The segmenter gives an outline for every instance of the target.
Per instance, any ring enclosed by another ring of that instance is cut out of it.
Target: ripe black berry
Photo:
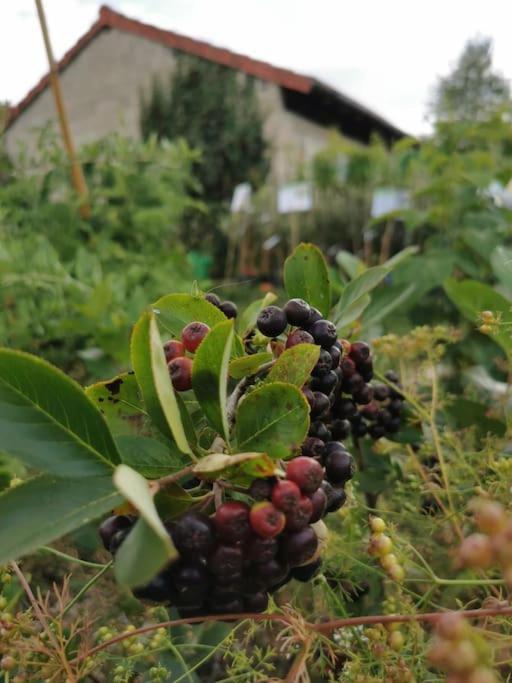
[[[307,387],[302,388],[302,392],[307,400],[309,405],[310,411],[314,408],[315,400],[313,392]]]
[[[332,421],[330,428],[333,439],[337,440],[341,440],[345,439],[349,437],[351,432],[351,425],[349,421],[345,419],[337,419]]]
[[[289,535],[283,540],[282,549],[283,556],[287,558],[290,566],[295,567],[304,564],[314,556],[318,546],[318,539],[314,530],[309,525],[307,527],[295,533]]]
[[[203,556],[209,553],[215,542],[214,526],[211,519],[207,516],[197,512],[187,512],[176,521],[166,525],[170,532],[174,543],[177,549],[182,556],[195,559],[199,556]]]
[[[317,363],[313,369],[312,374],[315,376],[320,377],[328,372],[332,369],[333,362],[330,352],[321,348],[319,358]]]
[[[314,417],[317,417],[321,415],[330,408],[330,402],[328,396],[323,393],[319,391],[315,391],[313,395],[314,397],[314,405],[311,411],[311,415]]]
[[[333,484],[342,484],[344,483],[353,477],[355,469],[353,458],[349,453],[340,450],[329,453],[326,457],[326,475],[329,481]]]
[[[321,439],[314,437],[307,437],[303,443],[301,449],[301,455],[317,459],[322,458],[324,451],[325,444]]]
[[[303,343],[314,344],[314,340],[311,334],[304,330],[297,329],[289,335],[288,335],[286,343],[286,348],[290,348],[296,345]]]
[[[375,439],[378,439],[385,436],[386,432],[386,428],[383,424],[379,424],[377,423],[375,424],[371,424],[368,429],[368,431],[371,437]]]
[[[288,324],[285,312],[280,308],[276,306],[268,306],[259,313],[257,320],[257,327],[262,334],[268,337],[276,337],[283,333]]]
[[[309,522],[312,524],[320,520],[324,515],[327,504],[327,497],[323,489],[321,487],[311,495],[310,498],[312,505],[312,513]]]
[[[397,417],[400,416],[403,406],[403,402],[401,399],[397,398],[393,398],[389,403],[387,407],[388,410],[390,414]]]
[[[346,398],[342,398],[334,404],[333,410],[335,415],[341,419],[349,419],[357,414],[357,409],[355,403],[350,399]]]
[[[133,526],[134,520],[133,518],[126,515],[113,515],[102,522],[99,528],[99,534],[105,549],[109,549],[113,536],[118,532],[124,530],[128,530]]]
[[[358,370],[365,382],[370,382],[373,378],[373,364],[371,360],[366,360],[368,361],[363,362],[358,365]]]
[[[343,357],[340,362],[340,367],[342,371],[344,379],[349,377],[356,372],[356,366],[354,362],[351,358],[347,357]]]
[[[364,437],[367,433],[368,429],[366,423],[361,419],[357,419],[357,416],[351,420],[352,429],[352,433],[356,438],[360,438]]]
[[[268,594],[262,591],[250,595],[246,595],[244,599],[244,609],[250,612],[264,612],[268,605]]]
[[[392,416],[389,410],[383,408],[379,410],[378,410],[376,415],[376,419],[379,423],[384,424],[388,423],[392,418]]]
[[[242,574],[243,563],[243,555],[240,547],[231,546],[219,544],[210,557],[208,563],[209,570],[215,575],[221,577],[234,577]]]
[[[326,510],[324,511],[328,514],[340,509],[346,501],[346,493],[342,487],[336,487],[332,486],[328,481],[324,481],[321,486],[322,489],[326,495],[327,499]]]
[[[396,372],[392,370],[388,370],[384,375],[387,380],[396,385],[400,384],[399,383],[399,378]]]
[[[255,573],[258,579],[262,582],[265,587],[270,587],[279,583],[289,576],[289,567],[287,561],[278,561],[277,559],[273,559],[265,563],[259,564],[255,569]]]
[[[232,301],[226,301],[220,304],[219,308],[229,320],[237,317],[238,313],[237,307]]]
[[[208,583],[208,572],[205,566],[195,563],[180,562],[172,565],[169,573],[174,586],[179,590],[185,589],[191,586],[196,586],[198,590],[206,588]]]
[[[336,369],[339,366],[342,354],[340,347],[335,344],[330,348],[329,352],[331,356],[332,364],[332,369]]]
[[[320,319],[315,322],[310,326],[309,330],[316,343],[328,350],[333,346],[337,338],[336,328],[334,324],[328,320]]]
[[[212,613],[223,614],[236,614],[243,611],[244,605],[242,597],[237,597],[235,596],[226,598],[226,596],[219,595],[219,596],[214,594],[209,597],[208,603]]]
[[[206,300],[218,308],[219,308],[221,304],[221,300],[220,299],[216,294],[210,292],[210,293],[205,294],[205,300]]]
[[[272,559],[276,556],[278,549],[278,540],[275,538],[271,538],[255,537],[248,546],[246,554],[248,561],[258,563],[266,562]]]
[[[322,561],[320,558],[312,562],[298,567],[294,567],[291,571],[292,578],[304,583],[308,582],[317,575],[320,571],[322,565]]]
[[[366,384],[360,389],[356,392],[354,392],[353,397],[355,402],[360,405],[365,405],[370,403],[373,399],[373,390],[370,385]],[[352,379],[357,375],[355,375],[350,379],[354,380]]]
[[[379,401],[383,401],[387,399],[389,396],[389,388],[387,385],[381,384],[377,384],[379,385],[374,386],[374,398]]]
[[[329,441],[332,437],[331,433],[324,423],[318,420],[311,423],[309,433],[310,436],[313,436],[324,441]]]
[[[338,376],[336,371],[331,370],[319,377],[313,377],[310,384],[311,388],[315,391],[320,391],[325,394],[328,395],[334,390],[338,383]]]
[[[312,326],[316,321],[323,319],[323,316],[317,308],[311,307],[310,313],[307,321],[308,322],[303,325],[304,328],[308,328]]]
[[[393,418],[387,422],[386,426],[389,433],[395,433],[399,431],[401,426],[401,421],[399,417],[395,417]]]
[[[171,596],[171,590],[168,577],[163,574],[158,574],[149,582],[145,585],[134,589],[133,593],[135,597],[141,600],[148,600],[154,602],[165,602],[169,600]]]
[[[119,548],[129,534],[130,530],[128,527],[127,529],[123,529],[115,532],[111,538],[110,543],[108,549],[111,554],[114,555],[116,554]]]
[[[249,494],[253,499],[258,501],[263,500],[269,500],[272,494],[272,490],[276,482],[276,478],[267,478],[265,479],[255,479],[251,484],[248,491]]]
[[[295,298],[288,301],[284,307],[284,311],[286,315],[289,324],[294,326],[301,327],[308,324],[309,317],[311,312],[311,308],[307,302],[299,298]]]

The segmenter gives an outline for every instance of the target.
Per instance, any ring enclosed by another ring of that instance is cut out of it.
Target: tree
[[[443,78],[439,79],[431,107],[431,112],[437,121],[446,122],[469,121],[486,121],[501,108],[512,110],[512,104],[509,81],[493,70],[492,59],[492,41],[488,38],[476,38],[468,42],[455,67],[451,74]]]
[[[267,146],[263,133],[263,123],[253,79],[236,71],[212,62],[184,55],[179,55],[167,88],[156,79],[148,98],[141,100],[141,131],[144,138],[156,133],[159,139],[185,138],[192,147],[200,150],[202,154],[195,167],[196,175],[201,185],[201,197],[208,206],[213,229],[217,230],[219,221],[235,186],[240,182],[248,181],[256,187],[262,183],[269,169]],[[187,242],[192,241],[190,223],[187,227]],[[204,240],[204,230],[195,238]]]

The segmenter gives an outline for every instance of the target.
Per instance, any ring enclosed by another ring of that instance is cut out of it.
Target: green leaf
[[[473,401],[459,397],[458,396],[456,401],[446,407],[446,413],[455,428],[460,429],[474,427],[480,438],[484,438],[490,433],[502,437],[505,435],[506,429],[505,423],[497,419],[488,416],[489,406]]]
[[[290,298],[303,298],[312,306],[318,309],[324,316],[328,315],[330,308],[330,285],[327,265],[321,252],[315,245],[303,243],[299,245],[286,260],[284,266],[284,281],[287,294]]]
[[[340,336],[350,324],[359,318],[371,302],[371,297],[367,294],[366,294],[351,303],[343,312],[336,325],[337,331]]]
[[[253,302],[243,311],[237,322],[237,326],[243,337],[254,328],[260,311],[264,308],[272,304],[277,298],[276,294],[272,292],[268,292],[263,298]]]
[[[190,454],[191,450],[185,432],[177,399],[170,379],[162,343],[154,314],[145,312],[136,324],[133,330],[131,344],[131,357],[137,380],[142,392],[147,412],[155,424],[165,436],[174,440],[181,451]]]
[[[498,246],[493,250],[490,260],[494,274],[499,281],[508,289],[512,290],[512,249],[504,246]]]
[[[188,294],[169,294],[158,299],[153,305],[154,310],[157,315],[159,325],[174,337],[179,339],[183,328],[191,322],[200,321],[212,327],[221,322],[225,322],[227,317],[215,306],[201,296],[196,296]]]
[[[416,290],[416,285],[412,284],[398,292],[396,287],[390,288],[383,288],[375,292],[369,305],[365,310],[362,320],[362,326],[358,333],[362,335],[363,330],[366,330],[379,323],[394,311],[403,306],[404,303],[413,296]]]
[[[150,578],[167,562],[177,558],[178,554],[167,531],[160,518],[154,502],[153,495],[148,481],[134,470],[126,465],[122,464],[117,467],[113,479],[115,485],[120,492],[138,511],[143,521],[142,525],[138,522],[117,553],[115,569],[117,578],[120,583],[133,587]],[[147,578],[141,579],[141,574]]]
[[[159,478],[181,470],[189,463],[188,458],[181,453],[174,444],[165,444],[155,439],[137,435],[119,435],[116,440],[121,456],[122,462],[138,472],[145,477],[152,479]]]
[[[352,280],[367,269],[367,267],[361,259],[349,252],[344,250],[339,250],[336,255],[336,261],[337,263],[348,277]]]
[[[167,520],[180,515],[192,506],[199,503],[210,495],[209,491],[199,496],[192,496],[190,492],[184,489],[175,482],[166,486],[164,490],[160,490],[155,496],[155,505],[161,517]]]
[[[415,245],[411,245],[398,252],[384,263],[382,265],[383,268],[384,266],[389,272],[408,259],[412,256],[419,252],[419,246]]]
[[[290,456],[300,445],[307,434],[309,426],[309,408],[306,400],[301,391],[294,386],[279,382],[275,382],[271,384],[266,384],[248,394],[239,404],[236,419],[236,434],[239,451],[256,451],[267,453],[273,458],[285,458]]]
[[[231,319],[216,325],[206,336],[196,351],[193,363],[192,377],[193,389],[198,402],[210,425],[229,443],[229,428],[226,410],[227,396],[228,367],[234,335],[234,324]]]
[[[0,348],[0,447],[3,452],[18,458],[28,466],[63,477],[95,477],[111,473],[113,464],[117,464],[120,459],[115,443],[106,423],[98,409],[77,384],[61,372],[44,361],[29,354]]]
[[[252,375],[256,373],[262,365],[272,360],[274,356],[269,352],[260,352],[232,360],[229,365],[229,375],[235,379],[241,379],[244,377]]]
[[[143,402],[140,390],[134,372],[119,374],[110,380],[96,383],[87,387],[85,393],[99,409],[104,416],[111,430],[114,435],[125,434],[131,434],[139,432],[147,423],[147,414]]]
[[[121,545],[116,555],[115,570],[116,579],[121,585],[133,588],[143,585],[152,579],[170,560],[168,549],[162,539],[147,522],[144,518],[139,518]]]
[[[259,478],[272,476],[277,473],[276,464],[267,454],[259,452],[250,452],[252,453],[226,454],[210,454],[201,459],[198,464],[194,466],[194,472],[200,479],[216,479],[221,475],[225,478],[231,479],[241,474],[248,476],[250,478]]]
[[[512,338],[510,332],[510,326],[512,322],[511,302],[488,285],[472,280],[457,281],[449,278],[445,283],[444,287],[448,296],[463,315],[476,327],[479,323],[479,314],[486,309],[501,314],[501,319],[505,326],[499,326],[488,335],[508,354],[512,353]]]
[[[312,344],[299,344],[285,350],[278,358],[272,367],[269,374],[266,379],[266,383],[275,382],[285,382],[301,388],[309,378],[318,360],[320,352],[320,347]]]
[[[382,266],[378,266],[370,268],[350,282],[345,288],[335,308],[334,317],[334,321],[338,328],[348,324],[346,320],[351,318],[350,322],[357,318],[365,307],[361,303],[365,301],[367,306],[370,300],[367,296],[369,292],[375,288],[384,278],[389,273],[388,269]],[[354,318],[354,311],[360,311]]]
[[[115,491],[111,476],[64,479],[48,475],[42,475],[5,491],[0,497],[0,519],[4,521],[0,526],[0,565],[36,550],[40,546],[45,545],[108,512],[118,505],[123,498]]]

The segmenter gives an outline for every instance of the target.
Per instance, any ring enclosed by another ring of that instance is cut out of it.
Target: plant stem
[[[25,577],[18,564],[14,560],[10,564],[26,594],[32,606],[33,611],[47,635],[49,640],[53,646],[55,652],[60,659],[63,667],[69,679],[70,683],[76,683],[76,678],[71,668],[71,663],[68,661],[65,650],[57,640],[49,625],[47,620]]]
[[[188,474],[192,472],[195,466],[195,463],[186,467],[178,472],[174,474],[163,477],[159,479],[155,482],[157,485],[159,491],[166,487],[178,481],[184,477]]]
[[[62,612],[62,617],[64,617],[69,611],[88,590],[98,581],[100,577],[104,574],[111,568],[113,564],[113,559],[110,562],[103,566],[101,570],[94,575],[80,590],[74,597],[66,606]]]
[[[299,679],[303,670],[305,665],[305,661],[309,653],[311,642],[311,638],[307,638],[303,643],[301,648],[294,660],[294,661],[284,680],[284,683],[296,683]]]
[[[82,566],[87,567],[101,569],[109,565],[82,560],[73,556],[67,554],[63,552],[47,546],[41,546],[38,550],[42,552],[46,552],[54,555],[64,560],[75,563]]]

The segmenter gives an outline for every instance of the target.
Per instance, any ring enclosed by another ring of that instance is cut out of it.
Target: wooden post
[[[49,76],[58,116],[63,140],[71,166],[71,171],[72,181],[76,191],[81,201],[80,212],[83,218],[90,218],[90,207],[87,201],[88,191],[82,168],[77,158],[65,106],[58,73],[58,69],[54,58],[42,2],[42,0],[35,0],[37,10],[47,56],[49,67]]]

